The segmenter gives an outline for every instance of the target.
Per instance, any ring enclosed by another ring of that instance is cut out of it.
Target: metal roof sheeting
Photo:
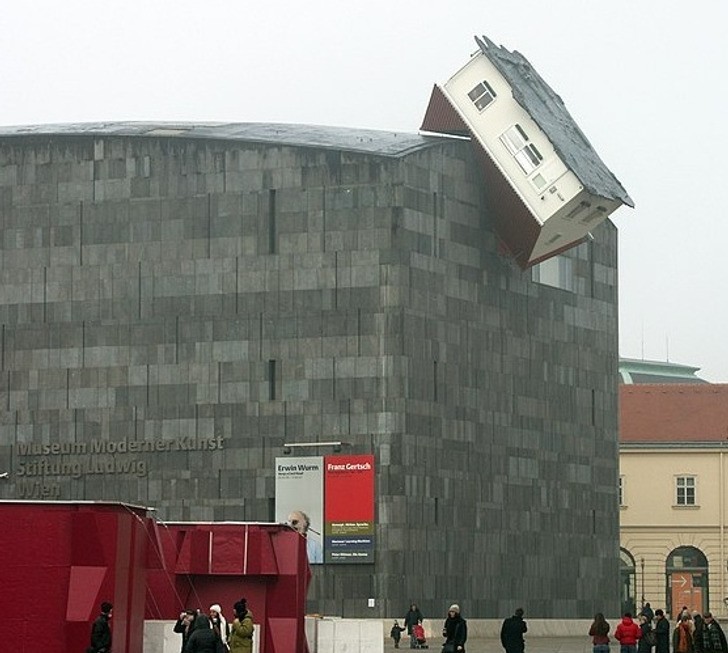
[[[160,122],[97,122],[93,123],[82,123],[0,127],[0,139],[20,137],[107,137],[118,136],[185,139],[207,139],[324,148],[397,157],[442,142],[442,137],[423,136],[419,134],[310,125],[267,123],[182,123]]]

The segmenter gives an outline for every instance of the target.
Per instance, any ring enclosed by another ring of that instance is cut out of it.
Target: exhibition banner
[[[307,538],[307,550],[310,563],[374,563],[374,455],[333,455],[322,457],[276,457],[276,521],[287,523]]]
[[[325,533],[324,541],[325,561],[329,563],[374,563],[374,457],[370,455],[338,455],[325,457],[324,493]]]
[[[320,564],[324,562],[322,533],[323,529],[323,501],[324,493],[323,480],[324,458],[320,457],[276,457],[275,491],[276,495],[276,521],[288,523],[307,538],[307,551],[310,564]]]

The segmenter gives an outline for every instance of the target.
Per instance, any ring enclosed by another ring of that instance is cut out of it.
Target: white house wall
[[[529,115],[512,97],[511,87],[484,54],[477,54],[444,85],[444,91],[465,120],[473,129],[477,137],[537,219],[543,223],[560,209],[581,191],[581,185],[578,179],[566,166],[557,154],[549,140]],[[514,124],[519,124],[542,155],[543,160],[536,170],[526,176],[513,156],[500,141],[500,136]],[[484,79],[494,90],[497,98],[487,107],[480,112],[467,94]],[[537,191],[531,180],[536,173],[548,173],[547,184],[543,191]],[[555,185],[559,193],[549,193],[547,188]]]

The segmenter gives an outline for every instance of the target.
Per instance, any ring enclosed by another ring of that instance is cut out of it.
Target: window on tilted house
[[[696,505],[696,496],[695,477],[689,476],[680,476],[676,478],[676,504],[680,506],[691,505]]]
[[[516,124],[508,129],[501,135],[500,140],[514,157],[525,174],[529,174],[535,170],[543,160],[543,156],[541,154],[526,134],[520,125]]]
[[[496,94],[485,79],[469,92],[468,95],[478,109],[482,111],[484,109],[494,101]]]

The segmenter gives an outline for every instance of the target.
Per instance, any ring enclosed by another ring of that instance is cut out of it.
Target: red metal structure
[[[308,653],[304,629],[305,600],[310,576],[304,538],[287,526],[275,524],[219,523],[159,523],[152,519],[148,509],[119,503],[0,501],[0,549],[3,553],[3,563],[0,567],[0,608],[8,624],[3,637],[3,650],[20,653],[84,651],[89,644],[91,627],[103,600],[113,603],[113,653],[142,653],[145,618],[175,621],[182,608],[201,608],[206,612],[211,604],[219,603],[230,621],[234,602],[245,596],[259,626],[260,650],[269,653]]]
[[[3,563],[0,569],[0,609],[6,621],[2,650],[20,653],[84,651],[89,644],[91,622],[98,616],[101,601],[113,603],[113,648],[115,652],[141,653],[143,635],[145,575],[149,543],[153,541],[155,526],[146,509],[119,503],[1,501],[0,506],[0,549],[3,553]]]
[[[269,653],[308,653],[304,625],[305,603],[310,574],[306,551],[306,540],[295,531],[285,525],[248,523],[161,523],[158,527],[159,541],[164,561],[164,569],[148,571],[146,618],[175,620],[183,609],[198,608],[206,612],[211,604],[220,604],[227,619],[232,622],[234,603],[244,596],[259,628],[260,650]]]

